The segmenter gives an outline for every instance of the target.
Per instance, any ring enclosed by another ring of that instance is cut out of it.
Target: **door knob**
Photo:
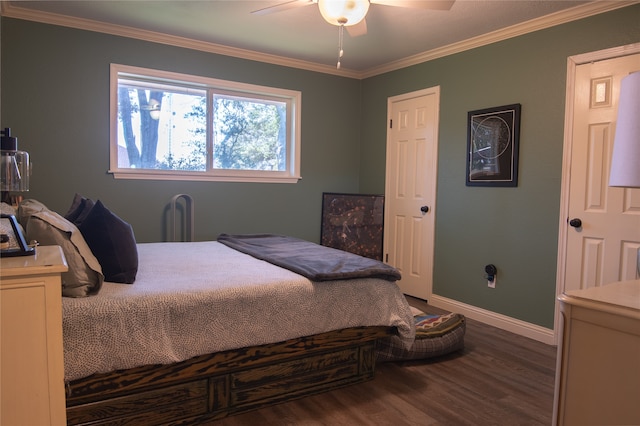
[[[429,207],[427,206],[422,206],[420,209],[422,213],[427,213],[429,211]]]
[[[582,223],[581,219],[577,218],[576,218],[569,220],[569,225],[575,228],[579,228],[582,227]]]

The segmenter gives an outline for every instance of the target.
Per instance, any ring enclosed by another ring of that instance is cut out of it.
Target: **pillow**
[[[17,215],[16,217],[19,223],[26,229],[29,218],[36,212],[49,211],[49,209],[42,203],[34,199],[24,199],[18,207]]]
[[[10,215],[16,216],[16,212],[13,206],[7,203],[1,201],[0,206],[0,212],[1,214]]]
[[[100,264],[106,280],[110,282],[132,284],[135,280],[138,268],[138,255],[136,242],[132,227],[104,206],[99,199],[94,205],[90,207],[91,203],[85,202],[85,207],[78,218],[82,220],[76,223],[85,240]]]
[[[72,204],[67,212],[63,217],[78,226],[82,221],[86,215],[94,205],[93,201],[82,196],[76,193],[72,202]]]
[[[63,251],[69,268],[67,272],[62,273],[62,295],[69,297],[84,297],[98,293],[102,285],[104,278],[100,264],[94,255],[76,226],[58,214],[48,209],[41,203],[35,200],[26,199],[20,204],[18,214],[20,221],[26,229],[26,240],[36,240],[42,245],[60,245]]]

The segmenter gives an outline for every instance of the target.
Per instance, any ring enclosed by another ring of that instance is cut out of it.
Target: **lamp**
[[[640,70],[630,74],[622,79],[618,107],[618,114],[609,182],[609,186],[633,188],[640,188]],[[637,257],[637,276],[640,277],[640,248]]]
[[[369,8],[369,0],[318,0],[318,7],[323,18],[330,24],[339,26],[339,49],[337,67],[339,69],[341,65],[341,59],[343,55],[343,39],[344,27],[359,24],[365,17]]]
[[[318,0],[318,7],[323,18],[330,24],[338,26],[349,26],[357,24],[364,18],[368,11],[369,5],[369,0]]]
[[[618,116],[615,135],[609,183],[609,186],[619,187],[640,188],[640,70],[622,78],[618,108]]]
[[[0,181],[1,201],[13,205],[11,192],[24,192],[29,190],[29,177],[30,171],[29,156],[28,152],[17,150],[17,138],[11,136],[11,132],[10,128],[4,128],[0,133],[2,136],[0,139]]]

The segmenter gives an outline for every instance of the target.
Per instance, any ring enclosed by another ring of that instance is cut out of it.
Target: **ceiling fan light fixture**
[[[355,25],[362,21],[368,12],[369,6],[369,0],[318,0],[318,7],[323,18],[330,24],[338,26],[348,26]]]

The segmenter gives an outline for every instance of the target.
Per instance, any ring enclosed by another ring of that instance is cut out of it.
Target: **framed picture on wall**
[[[468,112],[467,151],[466,180],[466,186],[482,186],[513,187],[517,186],[520,121],[521,104],[514,104]]]
[[[377,260],[382,260],[383,244],[383,231],[384,195],[329,193],[323,193],[321,231],[321,245],[339,249]]]

